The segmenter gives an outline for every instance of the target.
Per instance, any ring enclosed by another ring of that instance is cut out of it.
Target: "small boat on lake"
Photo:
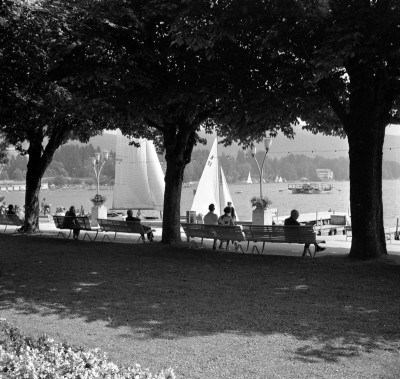
[[[249,173],[248,178],[246,182],[248,184],[252,184],[253,183],[252,180],[250,173],[250,170]]]
[[[333,190],[333,185],[330,183],[290,183],[292,184],[288,184],[288,189],[292,191],[292,194],[322,194],[329,193]]]

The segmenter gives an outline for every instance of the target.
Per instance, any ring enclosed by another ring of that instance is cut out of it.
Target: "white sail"
[[[277,183],[279,182],[279,176],[277,175],[274,182]]]
[[[197,188],[195,196],[192,205],[191,210],[204,215],[208,212],[208,207],[212,202],[215,206],[218,213],[220,209],[219,182],[218,164],[217,145],[217,139],[215,139],[209,154],[206,164],[199,182]]]
[[[247,184],[252,184],[252,181],[251,176],[249,171],[248,179],[247,180]]]
[[[237,221],[239,221],[239,218],[236,212],[236,208],[234,206],[233,200],[228,186],[226,180],[222,167],[221,168],[221,181],[222,185],[221,198],[221,207],[223,208],[228,205],[226,203],[231,202],[233,207],[235,208],[236,220]],[[222,208],[221,211],[221,215],[223,211],[223,209]]]
[[[209,212],[208,207],[212,202],[215,206],[216,212],[219,215],[223,214],[223,210],[227,205],[228,201],[232,202],[232,207],[234,205],[223,171],[221,166],[222,188],[220,192],[220,184],[218,164],[218,158],[217,137],[213,144],[207,161],[198,185],[191,209],[191,210],[204,215]]]
[[[153,144],[152,142],[144,139],[134,140],[140,143],[139,149],[129,144],[131,140],[119,133],[117,135],[116,157],[115,180],[113,195],[113,209],[127,209],[156,210],[163,211],[164,190],[165,185],[163,172]]]

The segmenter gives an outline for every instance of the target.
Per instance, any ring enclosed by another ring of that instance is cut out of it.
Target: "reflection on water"
[[[349,182],[333,182],[334,188],[330,194],[314,194],[310,195],[300,194],[293,194],[287,188],[287,183],[263,183],[263,193],[272,200],[272,208],[278,208],[279,216],[288,215],[291,209],[296,208],[302,213],[311,213],[332,210],[339,212],[349,212]],[[41,192],[40,201],[45,197],[47,203],[52,204],[52,211],[59,206],[63,206],[67,208],[72,204],[79,209],[82,204],[86,212],[90,211],[92,206],[90,199],[96,192],[92,190],[48,190]],[[383,201],[385,225],[392,227],[396,225],[396,220],[400,215],[400,180],[384,180],[383,185]],[[252,209],[249,201],[252,196],[259,194],[259,184],[230,184],[229,188],[240,220],[250,220]],[[184,215],[186,210],[190,210],[193,199],[193,187],[183,189],[181,203],[181,214]],[[20,205],[24,204],[24,192],[15,191],[0,193],[6,202]],[[106,208],[112,208],[112,191],[102,190],[101,193],[107,197]]]

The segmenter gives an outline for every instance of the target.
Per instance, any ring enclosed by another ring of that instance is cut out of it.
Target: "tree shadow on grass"
[[[294,348],[296,359],[309,363],[321,361],[331,362],[378,349],[398,349],[400,337],[399,313],[400,285],[400,265],[383,262],[353,262],[343,257],[323,257],[305,260],[297,257],[248,255],[207,250],[191,250],[185,247],[171,247],[158,244],[128,244],[94,243],[47,238],[1,235],[0,242],[2,246],[1,269],[1,297],[0,310],[12,310],[16,313],[30,315],[55,315],[62,319],[81,317],[87,322],[102,321],[110,328],[124,328],[119,337],[144,341],[155,338],[170,339],[231,333],[246,336],[273,335],[280,334],[294,337],[305,344]]]

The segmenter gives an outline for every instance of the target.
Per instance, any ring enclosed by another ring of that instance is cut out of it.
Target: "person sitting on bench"
[[[285,219],[284,224],[286,226],[299,226],[300,224],[297,220],[299,216],[299,212],[295,209],[293,209],[289,218]],[[305,243],[303,252],[302,257],[306,256],[306,254],[309,249],[310,243]],[[316,252],[320,252],[325,250],[325,248],[321,247],[316,243],[314,244],[315,246]]]
[[[210,204],[208,208],[209,210],[209,211],[204,217],[204,224],[214,225],[218,225],[218,215],[214,213],[215,209],[215,205],[214,204]],[[213,246],[214,251],[216,248],[217,239],[214,239]]]
[[[224,208],[224,214],[220,216],[218,220],[218,224],[221,225],[230,226],[235,225],[234,222],[233,218],[231,216],[231,208],[227,206],[227,207]],[[219,248],[222,249],[223,247],[223,240],[221,240],[220,243]],[[227,246],[229,244],[229,240],[225,242],[227,243]]]
[[[137,217],[133,217],[133,213],[132,209],[128,209],[130,210],[127,210],[127,216],[125,220],[126,221],[132,221],[141,222],[141,219]],[[154,236],[152,230],[149,226],[143,225],[142,226],[144,230],[147,234],[148,239],[151,243],[154,239]]]
[[[79,238],[80,230],[79,224],[75,218],[76,217],[76,213],[75,206],[70,206],[69,210],[66,212],[65,216],[70,217],[70,219],[68,218],[65,219],[65,222],[67,222],[67,225],[64,225],[64,226],[72,228],[73,232],[73,237],[74,239],[78,239]]]

